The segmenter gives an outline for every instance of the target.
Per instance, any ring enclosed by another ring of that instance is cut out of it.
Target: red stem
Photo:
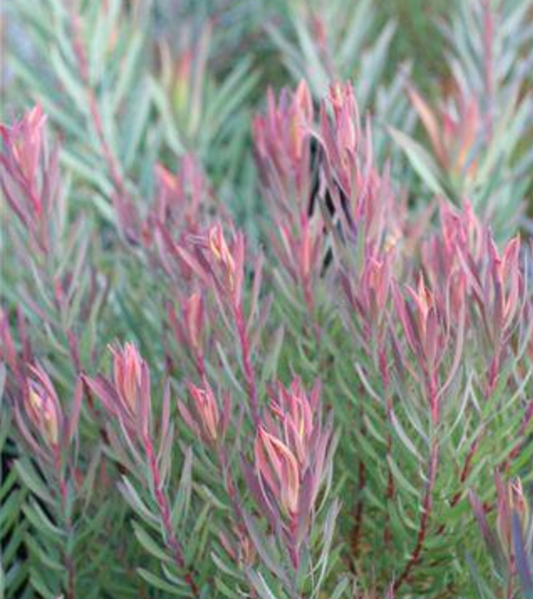
[[[54,452],[54,463],[58,480],[60,505],[60,509],[63,515],[65,527],[65,531],[69,537],[72,532],[72,523],[66,509],[68,489],[61,463],[61,452],[58,445]],[[64,551],[63,555],[64,565],[67,575],[67,584],[66,593],[67,599],[75,599],[75,567],[71,553]]]
[[[359,552],[359,548],[362,531],[364,504],[364,500],[363,493],[366,486],[366,466],[362,459],[359,461],[358,472],[358,499],[355,506],[354,513],[354,525],[351,540],[351,546],[353,557],[357,558]],[[366,433],[364,424],[360,425],[360,433],[363,437]],[[361,415],[360,422],[364,423],[364,411],[361,407]]]
[[[358,483],[358,491],[359,497],[355,507],[354,516],[355,521],[352,536],[352,552],[355,559],[358,555],[362,528],[362,523],[364,507],[364,503],[362,494],[366,486],[366,468],[364,462],[360,460],[359,464]]]
[[[385,349],[383,347],[379,352],[379,365],[383,383],[384,392],[386,399],[386,413],[388,428],[387,436],[386,440],[387,444],[387,484],[385,497],[386,502],[393,499],[395,490],[394,479],[388,458],[392,458],[392,451],[393,439],[391,431],[392,427],[392,417],[393,401],[392,397],[389,393],[389,374]],[[385,515],[384,538],[385,547],[388,547],[391,540],[391,532],[389,510]]]
[[[480,443],[483,436],[483,431],[481,431],[472,444],[466,456],[462,471],[461,470],[460,481],[463,485],[471,470],[472,462],[477,452]],[[458,502],[461,496],[461,492],[459,490],[452,499],[451,502],[451,507],[455,506]]]
[[[250,407],[253,422],[256,427],[260,425],[260,420],[257,395],[257,388],[254,371],[251,361],[249,340],[247,334],[245,321],[243,317],[241,303],[234,311],[234,317],[238,334],[242,357],[244,374],[245,376]]]
[[[174,533],[172,524],[171,511],[167,498],[162,488],[161,477],[156,457],[150,436],[145,436],[143,440],[145,447],[156,500],[158,507],[161,520],[165,534],[165,542],[173,555],[175,563],[179,569],[184,571],[184,579],[191,591],[194,597],[199,597],[199,590],[193,578],[192,572],[186,568],[183,548]]]
[[[406,565],[399,578],[395,581],[393,589],[396,593],[410,575],[412,570],[419,561],[423,548],[428,529],[428,525],[433,502],[433,493],[436,480],[437,468],[439,453],[439,446],[435,440],[432,445],[428,479],[423,504],[423,511],[418,531],[416,544]]]

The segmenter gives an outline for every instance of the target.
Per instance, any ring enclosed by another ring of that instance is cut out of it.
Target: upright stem
[[[65,530],[67,537],[71,536],[73,529],[71,515],[67,509],[68,489],[61,463],[61,452],[59,447],[56,447],[54,454],[55,467],[58,479],[59,495],[59,504]],[[76,575],[73,557],[70,551],[65,550],[63,554],[64,567],[67,573],[66,594],[66,599],[75,599],[75,585]],[[66,546],[72,546],[68,542]]]
[[[429,520],[433,503],[433,493],[436,481],[437,467],[439,456],[439,447],[437,441],[433,439],[429,467],[428,479],[422,507],[423,511],[420,522],[415,546],[408,561],[401,574],[394,584],[394,591],[397,592],[410,575],[412,570],[419,562],[421,554],[427,534]]]
[[[389,391],[389,382],[388,369],[385,356],[380,351],[380,367],[382,375],[386,406],[386,415],[388,428],[386,441],[387,461],[387,485],[385,495],[386,503],[393,499],[395,491],[394,479],[389,459],[392,459],[392,448],[393,444],[392,427],[392,416],[393,402],[392,397]],[[389,509],[385,514],[384,541],[386,548],[390,544],[391,538],[391,531]]]
[[[184,571],[184,579],[191,591],[194,597],[199,597],[199,590],[193,578],[192,572],[186,568],[183,548],[174,533],[172,524],[171,511],[167,498],[162,488],[161,477],[156,457],[150,436],[145,436],[143,440],[146,450],[152,482],[161,520],[165,534],[165,539],[167,546],[172,553],[176,565],[180,570]]]
[[[234,316],[240,345],[243,364],[243,368],[246,381],[248,396],[252,419],[256,428],[260,425],[260,421],[257,394],[257,386],[256,382],[250,354],[250,345],[246,329],[245,321],[243,317],[242,304],[234,310]]]
[[[471,470],[473,460],[477,452],[484,433],[484,429],[483,428],[479,434],[476,437],[471,446],[466,456],[460,476],[460,483],[464,484]],[[461,491],[459,490],[454,496],[451,501],[451,507],[455,506],[461,498]]]
[[[237,489],[232,474],[226,450],[222,445],[218,445],[217,450],[218,459],[226,490],[229,499],[236,517],[241,525],[244,521],[242,510],[237,498]]]
[[[366,466],[363,460],[360,458],[358,469],[358,497],[354,511],[354,525],[352,533],[351,544],[352,553],[354,558],[358,558],[360,542],[362,534],[362,530],[364,506],[364,498],[363,494],[367,483],[366,470]],[[364,424],[361,424],[360,429],[360,435],[365,437],[366,433]],[[360,421],[364,423],[364,411],[361,407],[361,416]]]

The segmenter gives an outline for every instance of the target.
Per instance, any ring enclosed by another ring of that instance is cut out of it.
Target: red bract
[[[155,501],[166,547],[170,552],[177,568],[186,572],[185,580],[194,597],[198,597],[198,590],[191,573],[187,571],[183,546],[176,536],[172,520],[171,506],[167,494],[167,486],[171,468],[171,455],[173,434],[170,419],[170,385],[166,384],[162,402],[162,411],[159,429],[159,447],[157,451],[154,441],[155,437],[152,422],[150,375],[149,367],[133,344],[126,344],[123,348],[111,349],[114,359],[114,375],[113,382],[101,376],[94,379],[85,378],[87,385],[101,400],[106,410],[119,422],[127,446],[122,446],[109,426],[109,442],[117,456],[130,471],[148,485]],[[128,450],[134,459],[133,464],[127,457]]]
[[[471,307],[477,306],[477,313],[472,313],[472,320],[477,323],[479,329],[485,337],[481,347],[489,346],[490,363],[488,369],[488,394],[494,389],[509,341],[518,324],[525,308],[525,291],[520,264],[520,241],[517,236],[508,242],[502,254],[498,250],[491,234],[487,229],[484,235],[482,250],[478,258],[471,254],[462,251],[459,253],[472,300]]]
[[[312,211],[313,200],[311,187],[314,166],[311,162],[311,138],[313,123],[313,109],[309,88],[302,81],[293,94],[284,89],[277,105],[273,93],[269,91],[267,112],[265,116],[255,115],[253,125],[256,157],[271,217],[275,225],[270,237],[272,246],[277,258],[295,285],[301,292],[308,312],[313,316],[314,306],[314,289],[321,273],[324,256],[324,227],[319,210]]]
[[[355,99],[353,87],[348,83],[344,85],[338,83],[331,85],[329,99],[330,105],[333,110],[333,136],[335,143],[329,147],[333,152],[331,156],[337,158],[341,166],[348,166],[351,156],[354,156],[361,137],[360,122],[358,108]]]
[[[398,217],[398,207],[395,203],[387,170],[380,174],[374,163],[370,118],[366,119],[365,128],[361,126],[360,118],[352,85],[336,83],[331,86],[328,102],[322,102],[318,137],[325,155],[324,166],[325,182],[337,216],[341,221],[345,238],[352,241],[356,240],[361,247],[379,247],[385,240],[385,233],[396,237],[399,224]],[[329,116],[329,106],[333,112],[333,118]]]
[[[462,265],[461,254],[469,254],[480,257],[483,241],[483,229],[480,223],[473,213],[471,205],[467,200],[462,211],[455,210],[447,202],[442,202],[440,214],[441,226],[438,232],[422,245],[422,261],[425,275],[427,276],[435,295],[440,310],[445,313],[458,314],[464,304],[467,284],[465,275]]]
[[[276,528],[282,525],[284,541],[288,544],[294,564],[298,564],[300,544],[305,540],[319,490],[330,471],[333,447],[331,421],[322,424],[320,396],[320,386],[317,382],[310,394],[305,393],[299,380],[295,380],[288,389],[277,383],[271,391],[270,410],[264,414],[255,440],[254,451],[254,474],[247,469],[250,490],[258,503],[266,509],[271,521]]]
[[[233,328],[238,340],[246,383],[251,415],[257,426],[259,417],[256,380],[251,360],[252,346],[250,336],[250,327],[260,292],[262,276],[262,258],[259,254],[254,266],[254,279],[250,315],[247,320],[244,310],[243,294],[245,251],[245,238],[241,231],[233,232],[231,242],[227,242],[221,224],[217,223],[201,235],[190,235],[177,250],[184,264],[198,280],[206,292],[212,291],[222,313]]]
[[[49,250],[49,219],[57,191],[58,177],[57,150],[48,156],[45,149],[44,129],[46,118],[40,106],[35,106],[11,126],[0,125],[0,133],[3,143],[3,148],[0,154],[0,183],[4,194],[10,206],[29,232],[31,242],[35,244],[35,249],[45,252]]]
[[[196,355],[201,356],[202,352],[202,338],[201,340],[203,324],[203,300],[201,295],[198,292],[194,293],[184,302],[182,310],[183,314],[183,320],[185,325],[186,335],[193,350]]]
[[[448,202],[442,201],[440,205],[440,227],[437,233],[431,237],[429,241],[424,244],[422,250],[423,261],[426,272],[436,283],[441,285],[454,271],[461,268],[460,252],[479,258],[483,250],[484,232],[482,225],[475,215],[469,201],[465,201],[461,211],[451,206]]]
[[[272,236],[271,240],[272,246],[279,261],[295,283],[302,291],[304,300],[309,314],[313,313],[317,280],[321,273],[324,254],[324,227],[320,218],[308,217],[306,213],[302,213],[300,217],[299,226],[295,228],[288,224],[280,223],[277,229],[277,236]]]
[[[384,337],[386,332],[388,311],[387,306],[389,300],[392,281],[392,269],[395,253],[392,249],[383,253],[372,253],[365,256],[362,268],[357,278],[343,269],[340,273],[340,279],[343,291],[349,307],[356,319],[360,324],[360,333],[365,343],[375,342],[379,349],[383,349]]]
[[[214,268],[215,276],[223,288],[228,292],[229,296],[235,295],[235,302],[240,301],[241,291],[243,261],[244,245],[244,236],[237,234],[235,241],[235,245],[231,253],[225,239],[222,228],[220,224],[217,224],[209,230],[207,237],[207,245]],[[240,281],[236,280],[237,274],[240,275]],[[238,261],[238,272],[236,261]]]
[[[298,510],[300,495],[300,476],[299,465],[294,455],[287,445],[269,433],[261,426],[255,444],[255,464],[263,483],[275,498],[283,512],[293,518]]]
[[[15,180],[27,193],[28,207],[38,214],[44,209],[37,188],[42,156],[44,148],[44,126],[46,119],[40,106],[35,106],[34,108],[26,112],[22,119],[16,122],[10,127],[0,124],[0,132],[4,145],[4,152],[1,156],[1,163]]]
[[[319,382],[315,384],[310,394],[306,394],[301,385],[300,381],[296,378],[288,389],[279,383],[270,390],[270,409],[273,420],[266,427],[273,431],[279,424],[283,429],[284,438],[294,450],[299,462],[304,464],[314,442],[313,436],[318,432],[321,416],[320,412],[321,408],[320,400],[321,386]]]
[[[51,379],[43,368],[38,366],[27,366],[28,375],[20,395],[20,399],[15,406],[15,420],[22,435],[34,453],[45,461],[57,466],[60,462],[62,453],[67,449],[77,432],[78,422],[82,399],[82,390],[81,381],[77,384],[69,414],[65,413]]]
[[[335,187],[334,182],[338,185],[345,197],[350,201],[355,196],[355,186],[361,183],[362,175],[358,161],[357,150],[362,142],[370,149],[371,140],[367,137],[362,139],[361,132],[360,118],[351,85],[347,84],[343,87],[340,83],[332,84],[329,99],[329,105],[333,110],[333,121],[329,116],[328,105],[324,100],[321,106],[319,131],[326,156],[326,165],[328,169],[330,194]]]
[[[492,305],[493,340],[497,342],[502,332],[510,328],[521,306],[520,298],[521,290],[521,276],[519,264],[520,240],[516,237],[509,241],[501,256],[493,240],[490,236],[487,240],[488,244],[490,262],[484,283],[485,297],[485,302],[489,301]]]
[[[235,309],[240,305],[242,297],[242,287],[244,272],[244,261],[245,241],[242,232],[238,231],[234,234],[233,239],[228,246],[221,224],[217,223],[202,234],[188,237],[183,245],[178,248],[178,252],[184,263],[202,282],[207,288],[211,287],[221,303]]]
[[[287,90],[283,90],[277,104],[273,91],[269,89],[267,99],[267,111],[265,116],[256,115],[253,120],[253,130],[256,155],[267,198],[272,201],[278,216],[291,216],[298,212],[295,207],[306,212],[311,190],[311,176],[310,165],[311,159],[310,134],[313,121],[313,107],[309,89],[303,80],[299,85],[294,94],[290,94]]]
[[[85,380],[91,390],[99,397],[107,411],[118,419],[123,427],[130,434],[136,432],[142,437],[149,433],[151,422],[150,376],[149,368],[134,345],[127,342],[123,348],[111,348],[114,360],[113,382],[100,375],[93,379],[86,376]]]
[[[185,347],[193,358],[199,375],[203,377],[205,373],[204,358],[204,329],[206,324],[205,319],[204,299],[200,291],[195,291],[181,302],[181,318],[178,318],[177,314],[172,306],[168,306],[168,318],[177,342]]]
[[[178,407],[183,418],[189,429],[198,437],[202,439],[204,443],[211,444],[216,444],[222,440],[226,433],[230,418],[231,402],[230,394],[225,393],[220,407],[208,382],[204,378],[202,388],[191,383],[187,384],[191,400],[186,404],[182,401],[178,401]]]
[[[450,343],[453,339],[451,316],[450,312],[441,312],[438,308],[434,295],[426,285],[422,274],[419,274],[417,289],[407,285],[404,294],[396,283],[393,287],[393,294],[395,309],[403,330],[409,348],[416,359],[417,366],[421,369],[427,397],[430,405],[432,422],[436,425],[439,421],[440,412],[439,397],[444,387],[439,390],[440,380],[439,371],[442,360],[451,350]],[[459,313],[454,315],[458,331],[456,341],[455,355],[445,386],[451,380],[458,366],[458,359],[462,350],[465,309],[463,304]]]
[[[26,411],[30,419],[34,425],[39,431],[44,440],[52,446],[57,445],[58,439],[60,421],[62,417],[58,401],[56,396],[48,391],[41,388],[34,380],[28,382],[27,395],[27,400],[25,404]]]

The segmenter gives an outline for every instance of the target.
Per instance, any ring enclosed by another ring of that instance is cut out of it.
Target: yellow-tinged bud
[[[137,408],[137,392],[141,384],[142,370],[142,359],[138,351],[134,345],[130,343],[126,343],[122,352],[114,351],[114,377],[116,387],[121,397],[126,403],[131,412],[135,413]]]
[[[58,422],[58,416],[51,399],[39,393],[30,385],[28,397],[31,409],[30,413],[33,421],[45,439],[52,444],[57,444],[59,435],[58,432],[59,427]]]
[[[221,226],[218,224],[209,229],[208,240],[208,245],[211,252],[216,261],[222,264],[225,270],[228,282],[231,289],[234,287],[235,275],[235,262],[226,242]]]

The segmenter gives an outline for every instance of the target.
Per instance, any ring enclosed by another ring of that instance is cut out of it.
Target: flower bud
[[[204,378],[204,384],[202,388],[191,383],[187,384],[191,400],[187,406],[184,402],[178,401],[178,407],[183,418],[188,427],[194,434],[202,439],[205,443],[214,444],[224,435],[227,427],[229,412],[229,397],[226,397],[224,408],[224,417],[221,416],[218,404],[215,396],[211,388]]]
[[[230,289],[233,289],[235,280],[235,262],[232,256],[225,239],[221,225],[218,223],[208,231],[208,246],[211,253],[215,260],[222,265],[225,271],[227,279],[229,283]]]
[[[134,414],[137,410],[137,399],[141,384],[143,361],[138,351],[134,345],[127,342],[122,350],[112,350],[114,357],[114,380],[116,389],[121,399],[130,412]]]
[[[262,496],[258,500],[272,506],[272,499],[283,514],[291,520],[297,519],[304,528],[327,469],[330,452],[331,428],[322,426],[320,410],[320,384],[316,384],[310,394],[306,394],[297,378],[289,387],[285,388],[279,383],[270,390],[271,403],[270,411],[263,416],[263,423],[259,427],[254,446],[255,470]]]
[[[59,405],[56,398],[51,396],[44,388],[35,381],[31,380],[28,383],[28,396],[27,411],[30,418],[45,440],[52,445],[57,445],[59,438]]]
[[[357,114],[353,89],[350,84],[343,85],[337,82],[333,84],[330,89],[330,100],[334,113],[337,137],[341,158],[344,158],[344,152],[355,152],[356,148],[358,135],[357,130],[358,125],[357,120]]]
[[[268,92],[267,110],[265,115],[255,115],[253,119],[253,134],[257,160],[262,182],[268,192],[266,198],[273,201],[271,205],[276,220],[295,218],[299,208],[307,204],[310,191],[310,137],[309,133],[313,120],[313,106],[310,92],[306,83],[302,80],[295,91],[282,90],[278,102],[271,88]],[[284,211],[279,211],[282,204]]]
[[[255,462],[256,468],[264,483],[268,488],[280,506],[288,515],[293,516],[297,513],[299,500],[300,484],[300,475],[298,463],[294,455],[284,443],[266,431],[264,427],[260,427],[255,443]]]
[[[196,410],[201,419],[201,423],[206,436],[211,440],[216,442],[218,434],[219,414],[217,404],[213,394],[210,388],[202,389],[193,385],[190,385],[189,390],[194,401]]]
[[[0,133],[8,153],[6,157],[6,164],[13,173],[17,173],[33,188],[34,182],[38,172],[38,167],[43,150],[44,136],[44,126],[46,119],[40,106],[36,106],[24,114],[21,120],[15,123],[12,127],[0,126]],[[37,202],[37,197],[31,196],[32,201]],[[40,205],[36,203],[33,208],[40,209]],[[16,164],[19,169],[14,169]]]
[[[203,308],[203,299],[199,292],[195,292],[184,302],[183,309],[183,315],[188,338],[194,351],[198,354],[202,352]]]

